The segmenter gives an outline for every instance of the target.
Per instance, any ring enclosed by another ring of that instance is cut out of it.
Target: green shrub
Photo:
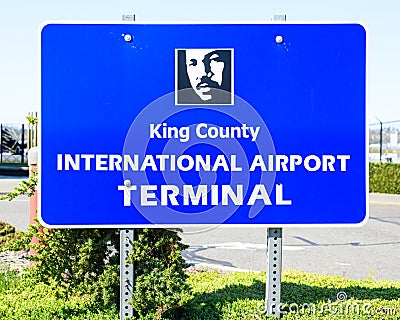
[[[43,283],[49,285],[53,283],[60,288],[66,298],[87,293],[91,293],[91,303],[101,307],[116,308],[119,304],[119,233],[117,229],[46,229],[37,223],[28,227],[28,231],[19,233],[20,237],[8,246],[33,248],[38,254],[28,258],[36,263],[27,272],[27,276],[33,284]],[[135,232],[136,236],[131,257],[135,264],[135,286],[132,298],[132,304],[138,319],[158,319],[167,310],[171,310],[180,306],[189,298],[186,276],[184,272],[185,262],[181,255],[182,251],[188,247],[181,243],[177,232],[163,229],[140,229]],[[38,239],[36,244],[31,243],[32,238]]]
[[[9,266],[0,264],[0,294],[17,286],[19,279],[19,277],[17,271],[13,270],[11,270]]]
[[[175,231],[160,229],[140,229],[135,231],[135,239],[131,258],[134,262],[135,268],[135,286],[132,301],[132,305],[137,314],[138,319],[161,319],[163,313],[180,307],[184,302],[190,298],[189,292],[189,288],[186,283],[187,276],[184,272],[185,262],[181,256],[181,252],[188,247],[180,242],[181,239]]]
[[[27,244],[38,253],[29,258],[36,262],[27,275],[35,283],[56,284],[67,297],[76,294],[90,293],[92,298],[91,302],[103,307],[116,308],[119,304],[119,232],[115,229],[52,229],[44,228],[39,223],[30,226],[20,241],[26,242],[34,237],[38,239],[38,244]],[[138,319],[157,319],[167,310],[179,307],[189,297],[184,270],[185,262],[181,255],[182,251],[188,247],[180,242],[180,238],[176,232],[163,229],[141,229],[135,231],[135,238],[131,258],[135,265],[135,286],[132,298],[132,305]]]
[[[65,297],[91,293],[91,303],[112,307],[119,304],[119,233],[117,229],[52,229],[44,228],[38,222],[34,225],[30,225],[27,232],[19,232],[20,237],[11,243],[13,247],[33,248],[38,254],[30,257],[35,263],[27,275],[33,284],[55,285]],[[187,247],[182,244],[176,232],[162,229],[146,229],[137,231],[132,254],[132,258],[135,262],[135,286],[132,304],[138,316],[142,319],[156,319],[166,310],[179,306],[187,296],[187,287],[183,270],[185,263],[180,253]],[[12,200],[19,196],[25,194],[31,197],[35,192],[38,181],[37,171],[32,171],[30,178],[21,182],[11,193],[0,197],[0,200]],[[26,117],[29,123],[37,125],[37,118]],[[32,237],[37,239],[37,244],[31,244]],[[86,319],[100,319],[97,317],[90,317]],[[50,319],[58,319],[58,315]],[[33,319],[43,319],[38,317]]]
[[[30,225],[26,233],[21,232],[21,241],[25,243],[30,248],[34,249],[37,254],[28,258],[36,263],[28,271],[28,275],[36,282],[42,282],[48,284],[53,282],[66,290],[63,291],[67,296],[76,292],[86,292],[89,288],[95,290],[100,302],[108,301],[107,303],[118,301],[119,283],[119,273],[116,269],[119,264],[119,255],[117,250],[113,250],[113,246],[119,249],[119,235],[117,229],[53,229],[43,228],[37,221],[36,225]],[[29,243],[34,236],[37,240],[36,244]],[[110,275],[116,279],[109,280]],[[108,288],[102,286],[103,285],[112,286]],[[106,292],[109,296],[103,296]]]
[[[15,228],[11,225],[5,222],[0,221],[0,237],[7,236],[5,235],[10,235],[15,233]]]
[[[0,253],[7,250],[14,251],[24,250],[28,249],[29,241],[31,240],[24,237],[24,232],[15,230],[15,227],[5,222],[0,222]]]
[[[11,240],[16,238],[15,228],[11,225],[5,222],[0,221],[0,252],[4,251],[8,249],[7,246],[10,242]]]
[[[379,193],[400,194],[400,164],[394,163],[369,163],[369,191]]]

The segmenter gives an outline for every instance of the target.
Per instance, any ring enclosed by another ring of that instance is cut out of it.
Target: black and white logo
[[[233,81],[233,49],[199,49],[176,49],[176,66],[175,101],[177,105],[193,105],[206,104],[233,105],[234,90]]]

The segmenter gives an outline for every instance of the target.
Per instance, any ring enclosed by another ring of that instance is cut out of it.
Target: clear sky
[[[137,21],[227,21],[258,21],[269,20],[273,14],[286,14],[289,22],[303,21],[307,22],[316,21],[340,22],[344,21],[361,22],[368,27],[369,40],[368,121],[377,122],[376,117],[383,121],[400,120],[400,62],[400,43],[399,39],[400,27],[400,0],[366,0],[362,1],[340,0],[329,1],[313,0],[271,0],[223,1],[207,0],[198,1],[180,0],[157,1],[151,0],[133,1],[119,0],[0,0],[0,123],[18,123],[25,122],[25,116],[31,111],[39,111],[39,69],[38,65],[39,55],[39,26],[47,20],[85,20],[117,22],[121,20],[122,14],[136,14]]]

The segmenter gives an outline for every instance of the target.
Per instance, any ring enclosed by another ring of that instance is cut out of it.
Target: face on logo
[[[195,92],[203,101],[207,101],[213,99],[212,90],[214,88],[218,89],[221,87],[223,78],[223,72],[225,67],[225,63],[219,51],[214,49],[188,49],[186,52],[186,62],[187,72],[191,86]]]

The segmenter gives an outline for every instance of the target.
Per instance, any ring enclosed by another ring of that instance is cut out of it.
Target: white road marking
[[[207,268],[220,270],[234,272],[250,272],[259,273],[259,271],[255,271],[247,269],[243,269],[234,267],[221,265],[217,264],[211,264],[203,263],[195,261],[185,261],[189,264],[191,264],[195,266],[205,267]]]
[[[199,247],[204,248],[213,248],[218,249],[237,250],[254,250],[265,249],[267,248],[266,244],[245,243],[241,242],[228,242],[226,243],[206,244]],[[296,246],[284,246],[282,247],[283,251],[298,251],[306,249],[304,247]]]
[[[341,266],[349,266],[352,264],[346,263],[344,263],[336,262],[336,265]]]

